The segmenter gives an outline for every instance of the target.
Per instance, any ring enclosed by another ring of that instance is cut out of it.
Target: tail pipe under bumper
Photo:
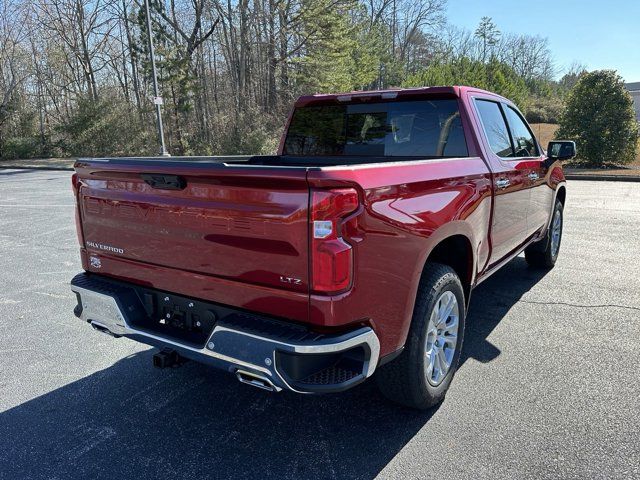
[[[157,347],[174,349],[180,356],[234,373],[240,382],[271,391],[287,390],[302,393],[326,393],[346,390],[360,383],[373,374],[379,359],[380,345],[375,333],[369,326],[339,334],[322,334],[310,331],[299,326],[242,311],[229,313],[229,307],[224,307],[225,314],[218,319],[203,345],[189,343],[136,325],[142,316],[146,316],[144,326],[149,325],[149,318],[134,285],[91,274],[81,273],[71,281],[71,289],[76,295],[79,304],[73,309],[76,316],[92,325],[94,329],[115,337],[123,336]]]

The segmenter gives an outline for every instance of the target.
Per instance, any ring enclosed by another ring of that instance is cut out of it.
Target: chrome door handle
[[[510,186],[510,182],[508,179],[502,178],[504,179],[498,179],[496,182],[496,187],[500,189],[504,189]]]
[[[539,179],[539,175],[537,173],[533,172],[529,174],[528,177],[530,180],[534,181]]]

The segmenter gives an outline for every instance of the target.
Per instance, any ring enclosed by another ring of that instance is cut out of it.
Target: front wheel
[[[464,293],[459,277],[451,267],[442,264],[428,263],[419,287],[411,325],[403,352],[398,358],[380,368],[376,375],[376,380],[381,393],[395,402],[414,408],[421,409],[429,408],[443,401],[459,362],[465,327],[465,313]]]
[[[563,204],[558,200],[556,200],[550,225],[544,238],[538,242],[531,245],[525,249],[525,258],[529,265],[535,267],[540,268],[551,269],[555,264],[558,258],[563,228]]]

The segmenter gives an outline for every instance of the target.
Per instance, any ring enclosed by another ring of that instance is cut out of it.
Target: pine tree
[[[487,60],[487,55],[499,41],[501,33],[490,17],[483,16],[475,32],[475,37],[481,39],[481,46],[482,50],[481,55],[481,59],[483,62]]]

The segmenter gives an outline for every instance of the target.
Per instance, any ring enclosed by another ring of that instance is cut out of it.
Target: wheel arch
[[[421,277],[424,276],[429,263],[439,263],[451,267],[459,277],[462,284],[465,297],[465,303],[468,303],[470,297],[471,287],[473,283],[475,275],[475,257],[473,251],[472,244],[469,238],[462,234],[453,234],[442,239],[432,247],[424,261],[422,266]]]
[[[566,195],[566,184],[562,184],[557,188],[556,195],[556,199],[561,201],[561,202],[565,207]]]
[[[554,191],[553,196],[553,201],[551,205],[551,210],[549,213],[549,217],[547,222],[546,227],[543,232],[542,236],[546,235],[546,233],[549,228],[550,227],[555,207],[556,200],[560,200],[563,206],[565,206],[567,191],[566,186],[566,182],[560,182]]]

